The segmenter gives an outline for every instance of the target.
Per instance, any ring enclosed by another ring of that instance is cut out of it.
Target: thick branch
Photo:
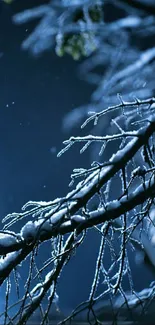
[[[0,237],[0,254],[4,255],[15,250],[21,250],[19,254],[15,258],[11,259],[11,254],[7,255],[4,259],[4,263],[1,264],[0,273],[1,284],[14,267],[20,263],[32,250],[36,242],[35,238],[43,242],[59,234],[64,234],[73,231],[78,225],[79,232],[96,224],[99,224],[108,220],[117,218],[121,215],[137,206],[138,205],[143,203],[146,199],[155,195],[155,182],[153,176],[150,182],[146,180],[145,184],[139,186],[132,195],[122,197],[121,201],[114,201],[107,204],[106,210],[102,209],[95,212],[90,213],[90,219],[79,221],[73,217],[79,210],[81,208],[86,205],[89,200],[98,192],[101,187],[129,162],[140,148],[142,146],[148,142],[148,140],[155,130],[155,116],[150,123],[145,127],[141,128],[138,132],[139,137],[132,140],[126,145],[126,147],[118,151],[109,161],[109,166],[99,168],[95,171],[84,181],[78,184],[76,188],[65,197],[68,204],[67,208],[62,208],[57,212],[53,214],[53,211],[46,214],[47,221],[43,217],[42,222],[44,222],[43,227],[38,226],[38,222],[34,220],[33,227],[33,236],[31,236],[31,242],[28,242],[26,236],[24,240],[21,234],[18,234],[18,241],[17,242],[14,236],[15,245],[10,244],[5,245],[4,239]],[[55,224],[52,223],[53,217],[59,221]],[[68,215],[68,220],[65,222],[65,216]],[[50,217],[51,224],[48,222]],[[10,261],[6,260],[5,259],[10,258]],[[19,240],[20,235],[22,240]],[[37,234],[39,229],[39,235]],[[35,227],[35,222],[37,226]]]

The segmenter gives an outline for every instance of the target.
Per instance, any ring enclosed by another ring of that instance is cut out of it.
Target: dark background
[[[83,156],[79,155],[78,149],[72,149],[58,159],[55,154],[62,148],[62,141],[68,137],[70,133],[64,134],[62,124],[65,114],[74,108],[89,101],[93,88],[77,77],[77,68],[79,63],[75,62],[68,56],[59,59],[55,54],[54,49],[36,58],[29,53],[21,51],[21,43],[33,29],[38,21],[20,26],[15,26],[11,19],[12,15],[25,9],[45,2],[46,1],[19,0],[8,6],[1,1],[0,6],[0,129],[0,216],[1,220],[8,213],[20,211],[23,204],[30,200],[40,200],[47,201],[67,194],[72,168],[88,166],[89,162],[87,151]],[[88,298],[98,249],[99,236],[91,230],[87,239],[75,256],[63,270],[59,285],[60,305],[63,311],[68,311],[83,300]],[[143,265],[135,266],[133,255],[131,261],[136,287],[139,290],[146,286],[153,279],[153,275]],[[0,299],[3,299],[4,288],[2,289]]]

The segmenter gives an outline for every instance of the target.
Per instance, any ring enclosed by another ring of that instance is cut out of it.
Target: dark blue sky
[[[68,137],[70,133],[64,134],[62,127],[63,116],[77,106],[88,102],[91,94],[91,87],[84,82],[79,80],[77,76],[77,70],[78,64],[69,57],[59,58],[54,54],[54,49],[38,58],[34,58],[30,53],[21,51],[21,42],[33,28],[35,24],[29,24],[26,26],[16,26],[11,23],[11,16],[17,11],[30,7],[30,0],[25,6],[18,5],[20,1],[16,1],[16,6],[8,6],[3,4],[0,14],[0,51],[2,54],[0,60],[0,147],[1,157],[0,161],[1,165],[0,172],[0,213],[1,219],[8,213],[20,211],[23,204],[30,200],[50,200],[63,195],[67,194],[70,175],[74,167],[81,167],[88,159],[87,155],[80,156],[78,150],[74,149],[58,159],[55,152],[50,148],[56,148],[57,153],[62,147],[62,141]],[[81,269],[81,256],[73,261],[65,268],[61,283],[62,303],[69,308],[70,304],[74,304],[81,301],[81,293],[89,292],[90,278],[90,272],[87,268],[90,260],[90,267],[93,259],[95,262],[95,256],[90,249],[90,244],[87,248],[87,259]],[[66,284],[69,283],[68,290],[68,295],[66,295]],[[85,281],[85,286],[79,285],[81,281]],[[75,291],[75,295],[73,297],[73,287]]]
[[[24,1],[18,0],[11,7],[1,3],[0,20],[0,51],[1,55],[0,62],[0,178],[0,218],[4,217],[8,213],[20,211],[23,204],[30,200],[43,200],[47,201],[66,194],[68,190],[69,177],[74,167],[81,167],[89,161],[87,154],[81,157],[76,149],[72,149],[60,158],[56,158],[56,152],[53,151],[54,147],[58,152],[62,147],[62,141],[70,135],[62,132],[62,126],[63,116],[77,106],[89,102],[92,88],[83,81],[79,80],[77,76],[77,71],[78,63],[74,62],[70,57],[58,58],[55,54],[53,49],[38,58],[34,58],[30,53],[21,51],[21,42],[36,24],[33,23],[22,26],[14,26],[11,21],[11,16],[16,12],[33,6],[36,1]],[[60,301],[65,308],[73,307],[77,303],[84,299],[87,299],[94,270],[97,247],[99,237],[91,231],[86,241],[77,254],[64,269],[60,283]],[[137,280],[139,288],[142,286],[140,276]],[[138,274],[140,267],[135,273]],[[44,1],[37,1],[38,4]],[[147,278],[152,278],[150,274]]]
[[[25,29],[32,30],[27,26],[14,26],[11,22],[11,16],[15,11],[15,9],[4,4],[1,11],[0,28],[0,51],[2,54],[0,61],[0,108],[1,112],[0,125],[1,167],[1,190],[2,194],[1,199],[3,203],[3,214],[13,209],[16,204],[18,208],[26,201],[31,198],[37,199],[50,199],[66,193],[70,174],[75,162],[74,156],[70,153],[60,159],[56,159],[56,153],[51,153],[51,148],[56,147],[57,151],[61,150],[63,138],[69,137],[62,132],[62,121],[65,114],[77,106],[89,100],[90,89],[86,83],[79,81],[76,75],[77,71],[77,64],[71,58],[67,57],[61,59],[56,56],[53,49],[51,52],[45,53],[40,58],[34,58],[30,53],[22,51],[20,47],[22,40],[27,36]],[[63,163],[64,169],[60,168]]]

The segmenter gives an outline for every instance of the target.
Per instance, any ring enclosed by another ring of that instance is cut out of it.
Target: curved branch
[[[62,208],[53,214],[53,210],[46,215],[47,220],[42,218],[43,230],[37,220],[33,222],[33,233],[31,237],[31,242],[28,242],[26,236],[23,240],[22,233],[17,236],[22,238],[13,245],[8,243],[5,246],[4,238],[0,238],[0,254],[3,255],[8,254],[7,255],[2,261],[0,269],[0,283],[3,282],[15,266],[22,262],[31,251],[36,243],[36,239],[41,242],[45,241],[60,234],[71,232],[78,227],[79,234],[82,230],[104,222],[111,219],[115,219],[138,205],[143,203],[146,199],[155,195],[155,181],[153,176],[151,181],[147,181],[142,185],[141,185],[131,194],[125,195],[119,200],[111,202],[104,208],[90,213],[89,218],[83,219],[79,218],[75,215],[99,190],[102,186],[130,161],[135,154],[148,140],[155,130],[155,116],[146,127],[141,128],[138,132],[139,137],[132,140],[122,149],[118,151],[115,155],[111,157],[109,166],[105,166],[101,167],[88,176],[85,181],[79,183],[76,188],[66,196],[66,200],[68,200],[68,208]],[[53,218],[57,220],[58,219],[57,223],[53,224],[52,222]],[[66,220],[65,219],[67,212],[70,217]],[[19,252],[9,254],[8,253],[19,250]],[[50,218],[51,224],[48,222]],[[14,242],[16,237],[14,235]],[[27,223],[24,227],[27,227]]]

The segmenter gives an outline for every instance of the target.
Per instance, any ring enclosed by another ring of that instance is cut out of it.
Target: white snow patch
[[[13,262],[19,254],[19,250],[18,252],[12,252],[7,254],[6,257],[3,258],[2,256],[0,259],[0,271],[2,271],[7,268],[9,264]]]
[[[9,247],[17,243],[17,239],[13,236],[5,233],[0,233],[0,246],[3,247],[1,246],[5,247]]]

